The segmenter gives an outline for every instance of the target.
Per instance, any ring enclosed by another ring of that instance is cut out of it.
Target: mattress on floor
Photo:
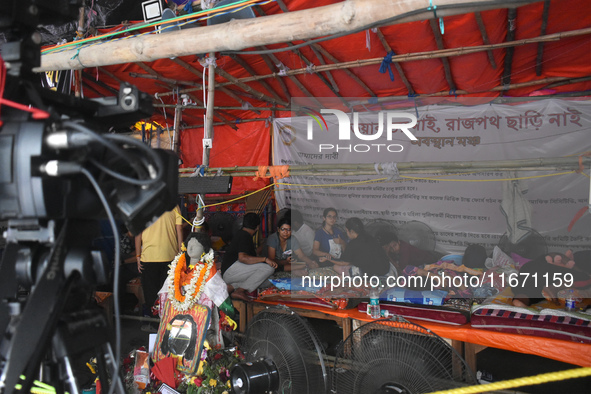
[[[538,336],[548,338],[567,340],[582,343],[591,343],[591,315],[586,313],[563,310],[547,301],[526,308],[513,306],[510,302],[510,298],[497,297],[497,298],[472,307],[471,322],[472,327],[508,333],[513,333]]]
[[[444,305],[440,306],[424,305],[402,302],[380,301],[380,309],[383,311],[388,311],[390,315],[398,315],[407,318],[424,321],[453,325],[462,325],[468,323],[470,319],[469,304],[470,300],[466,300],[464,306],[457,303],[454,305]],[[358,305],[359,312],[367,312],[367,302],[363,302]]]

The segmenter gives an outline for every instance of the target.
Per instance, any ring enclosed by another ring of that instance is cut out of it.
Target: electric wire
[[[119,303],[119,285],[120,247],[120,238],[118,229],[112,212],[105,196],[98,183],[90,172],[86,168],[81,168],[80,172],[86,177],[93,187],[103,205],[113,232],[114,242],[114,257],[113,290],[115,341],[114,358],[113,362],[112,381],[108,394],[113,394],[119,375],[119,367],[121,352],[121,327]]]
[[[157,182],[162,179],[164,175],[162,159],[158,155],[155,150],[148,146],[142,142],[134,138],[130,138],[126,136],[115,134],[106,134],[105,137],[108,140],[113,140],[125,144],[132,145],[141,150],[149,157],[151,158],[157,172],[156,176],[152,178],[152,183]]]
[[[93,42],[106,38],[128,33],[134,31],[147,28],[161,26],[159,25],[167,24],[189,19],[196,19],[179,25],[183,25],[193,23],[211,18],[217,16],[239,11],[245,8],[250,4],[259,4],[263,5],[276,0],[272,0],[260,2],[260,0],[244,0],[226,5],[173,18],[150,23],[142,23],[124,30],[119,30],[101,35],[74,41],[68,43],[55,45],[48,48],[43,49],[41,53],[48,53],[66,50],[73,46],[77,46],[81,47],[88,46],[82,44],[89,43],[92,45],[104,43],[105,42]],[[132,38],[150,34],[155,34],[156,30],[143,33],[119,38],[117,38],[110,41],[114,41]],[[202,15],[209,15],[204,17],[197,18]]]
[[[127,183],[139,186],[144,186],[151,185],[154,180],[150,179],[143,180],[129,177],[117,172],[110,169],[104,165],[94,158],[90,158],[89,160],[93,165],[99,169],[112,177]]]
[[[362,184],[373,183],[392,182],[389,177],[375,179],[340,183],[314,185],[283,182],[272,183],[268,185],[244,195],[220,202],[202,205],[201,209],[228,204],[248,197],[261,192],[267,189],[279,186],[291,186],[291,187],[277,189],[280,191],[301,190],[311,188],[335,188]],[[416,180],[452,181],[455,182],[495,182],[521,180],[567,175],[576,173],[576,171],[568,171],[566,172],[518,177],[476,180],[460,179],[444,179],[443,177],[456,175],[454,174],[447,174],[436,177],[414,177],[401,175],[399,179],[395,180],[394,182],[400,182]],[[182,217],[187,223],[192,224],[187,218]],[[484,171],[474,171],[473,174],[477,174]],[[583,173],[582,174],[589,177],[587,174]]]
[[[105,135],[101,135],[86,127],[76,122],[72,121],[65,121],[63,126],[73,129],[89,136],[94,140],[102,145],[118,156],[122,159],[126,161],[141,175],[143,171],[138,164],[136,160],[132,160],[125,150],[107,139]]]

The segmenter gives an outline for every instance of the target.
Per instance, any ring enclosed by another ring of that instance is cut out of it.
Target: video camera
[[[0,33],[4,34],[5,44],[0,42],[4,64],[0,59],[0,220],[7,220],[6,241],[0,268],[0,393],[28,392],[43,363],[52,366],[44,378],[60,392],[65,387],[71,393],[79,392],[69,364],[68,338],[77,335],[87,339],[99,353],[99,376],[104,388],[109,387],[105,371],[111,370],[112,385],[109,392],[124,392],[118,377],[119,343],[119,321],[115,324],[116,352],[111,351],[108,326],[73,295],[83,293],[87,299],[93,286],[107,282],[109,265],[103,253],[92,248],[93,239],[98,236],[98,220],[107,219],[111,225],[115,242],[114,295],[118,294],[118,219],[134,234],[138,234],[164,212],[173,209],[176,204],[178,185],[178,157],[170,151],[153,149],[137,139],[109,132],[109,127],[130,125],[152,114],[151,98],[130,85],[122,84],[115,105],[106,105],[94,100],[77,98],[42,88],[32,69],[40,64],[40,41],[34,32],[38,23],[55,16],[65,20],[77,14],[83,0],[8,0],[0,3]]]

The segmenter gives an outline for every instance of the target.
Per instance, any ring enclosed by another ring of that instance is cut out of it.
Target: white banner
[[[304,106],[300,117],[274,119],[273,165],[341,164],[346,163],[389,163],[393,170],[396,163],[415,162],[474,161],[561,157],[575,155],[591,150],[591,102],[553,99],[515,105],[488,104],[473,106],[432,106],[409,109],[359,113],[357,123],[351,112],[347,113],[350,123],[349,140],[335,112],[315,110]],[[434,231],[439,251],[461,252],[468,243],[480,243],[490,250],[507,230],[507,222],[500,208],[503,195],[503,179],[522,178],[519,183],[531,205],[531,227],[544,236],[550,251],[563,252],[568,246],[574,249],[591,248],[591,214],[584,215],[568,233],[567,228],[576,213],[589,203],[589,177],[582,174],[547,176],[557,172],[509,172],[489,171],[481,174],[403,176],[394,181],[359,184],[354,182],[382,178],[393,173],[372,176],[290,177],[279,182],[293,185],[278,185],[276,195],[279,208],[290,207],[301,211],[307,223],[314,228],[321,225],[323,208],[334,207],[339,211],[339,225],[343,226],[348,217],[359,217],[367,224],[376,220],[387,220],[398,228],[407,222],[415,220],[425,223]],[[390,124],[408,123],[414,114],[418,123],[408,131],[418,139],[413,142],[403,131]],[[390,117],[387,112],[397,112],[396,116]]]

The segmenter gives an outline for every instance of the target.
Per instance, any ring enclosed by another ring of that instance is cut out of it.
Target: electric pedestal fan
[[[507,233],[504,234],[499,241],[498,246],[505,254],[509,255],[513,253],[517,254],[522,257],[533,259],[545,254],[548,252],[547,245],[545,238],[535,230],[531,230],[527,237],[515,244],[512,243]]]
[[[234,232],[235,224],[236,220],[233,215],[227,212],[216,212],[207,218],[207,222],[213,236],[218,236],[227,241],[231,240],[233,236]]]
[[[418,221],[409,221],[402,226],[398,233],[399,240],[400,239],[407,242],[413,246],[426,251],[434,251],[436,244],[436,238],[431,228],[425,223]]]
[[[332,392],[339,394],[384,394],[388,393],[409,394],[416,394],[449,389],[477,383],[475,376],[457,352],[444,340],[430,331],[420,326],[399,318],[396,320],[383,321],[385,324],[374,322],[362,326],[356,330],[338,347],[332,374]]]
[[[380,234],[387,232],[397,234],[397,230],[395,226],[390,222],[386,220],[380,219],[375,219],[366,224],[365,228],[368,234],[375,238]]]
[[[248,327],[242,349],[246,357],[245,361],[232,369],[231,376],[232,388],[236,394],[275,392],[282,393],[304,394],[326,393],[328,386],[328,374],[324,359],[324,353],[316,334],[305,320],[285,307],[274,307],[261,312],[255,316]]]

